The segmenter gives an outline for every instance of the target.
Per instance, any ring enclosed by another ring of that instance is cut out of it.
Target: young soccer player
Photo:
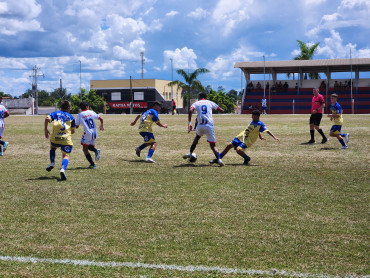
[[[191,157],[200,139],[203,135],[207,135],[207,143],[208,141],[213,152],[216,157],[215,161],[221,166],[225,166],[224,165],[219,155],[220,155],[218,150],[216,147],[216,141],[214,129],[214,121],[212,115],[212,111],[215,110],[222,112],[225,111],[215,103],[206,99],[208,95],[204,92],[201,92],[198,97],[198,101],[193,104],[190,108],[188,118],[188,132],[192,131],[193,129],[191,122],[192,115],[195,110],[197,113],[196,135],[190,148],[189,154],[183,156],[184,159],[187,159]]]
[[[280,142],[280,140],[271,133],[266,127],[264,123],[260,121],[260,111],[256,110],[252,112],[252,121],[247,128],[234,138],[225,148],[220,154],[220,157],[223,158],[231,148],[234,148],[238,154],[244,158],[244,163],[242,164],[248,165],[249,161],[251,160],[249,156],[245,153],[245,149],[250,148],[254,144],[258,137],[262,140],[266,140],[261,136],[261,133],[266,132],[272,137],[276,140]],[[212,164],[217,163],[216,159],[209,162]]]
[[[5,106],[1,104],[2,100],[2,98],[0,95],[0,156],[3,156],[3,154],[5,151],[8,145],[8,142],[1,140],[5,127],[4,117],[5,118],[6,118],[10,115]]]
[[[72,153],[73,143],[71,139],[71,135],[75,132],[75,120],[73,116],[69,114],[71,106],[68,100],[64,100],[61,105],[61,111],[57,111],[53,112],[45,118],[44,127],[44,133],[47,140],[50,136],[50,165],[45,169],[49,172],[54,168],[55,164],[55,152],[57,148],[61,147],[62,157],[63,158],[60,173],[61,180],[67,180],[65,172],[69,162],[69,155]],[[51,136],[48,128],[48,124],[53,122],[53,127]]]
[[[135,149],[137,157],[140,157],[140,153],[145,147],[150,146],[147,157],[145,161],[149,163],[156,163],[152,158],[157,145],[154,136],[152,132],[152,124],[155,123],[160,127],[167,128],[167,124],[162,124],[159,119],[158,114],[162,107],[162,103],[157,100],[154,104],[152,109],[150,109],[143,113],[137,116],[131,124],[133,127],[140,118],[139,131],[140,135],[144,138],[144,143]]]
[[[347,149],[348,147],[343,138],[343,136],[348,144],[349,140],[349,133],[341,133],[342,123],[343,125],[342,109],[340,105],[337,101],[338,95],[336,94],[331,94],[331,114],[328,114],[328,118],[329,116],[331,121],[334,121],[334,125],[331,127],[330,134],[328,134],[332,137],[336,137],[338,139],[342,146],[340,149]]]
[[[87,160],[90,163],[89,168],[92,169],[96,169],[96,165],[93,160],[89,152],[89,151],[93,151],[95,154],[95,161],[98,161],[100,158],[100,149],[95,149],[95,142],[98,135],[96,125],[94,120],[97,119],[101,122],[99,128],[102,132],[104,130],[103,123],[103,119],[97,114],[93,111],[89,109],[89,104],[86,102],[82,102],[79,104],[81,111],[77,116],[76,123],[76,129],[82,124],[84,129],[84,133],[81,139],[81,144],[83,147],[83,151]]]

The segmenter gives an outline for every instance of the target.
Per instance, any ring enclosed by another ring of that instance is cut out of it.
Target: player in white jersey
[[[207,142],[209,142],[210,146],[216,157],[217,162],[220,166],[224,165],[220,158],[218,149],[216,147],[216,141],[214,129],[214,123],[212,115],[213,109],[224,113],[224,110],[215,103],[206,99],[208,95],[203,92],[199,94],[198,101],[193,104],[190,108],[188,118],[188,132],[190,132],[193,128],[191,124],[191,120],[193,112],[196,111],[197,113],[197,122],[196,135],[192,144],[190,148],[190,153],[182,157],[185,159],[191,157],[197,145],[199,140],[203,135],[207,135]]]
[[[99,129],[103,131],[104,130],[103,123],[103,119],[97,114],[93,111],[89,109],[89,104],[86,102],[81,102],[79,105],[82,111],[78,115],[76,121],[76,128],[82,125],[84,129],[84,133],[81,139],[81,144],[83,147],[83,151],[87,159],[90,164],[89,169],[96,169],[96,165],[93,160],[88,150],[95,152],[95,159],[97,162],[100,158],[100,149],[95,149],[95,142],[97,137],[98,137],[96,124],[95,123],[95,119],[98,119],[100,121],[100,125]]]
[[[10,115],[5,106],[1,104],[2,100],[2,98],[0,95],[0,156],[2,156],[6,149],[7,148],[8,142],[1,140],[5,127],[5,125],[4,118],[8,117]]]

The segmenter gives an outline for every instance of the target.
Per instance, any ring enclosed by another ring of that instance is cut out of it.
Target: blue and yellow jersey
[[[331,111],[332,115],[339,115],[339,117],[333,118],[333,124],[336,125],[341,125],[343,124],[342,109],[338,102],[337,101],[335,105],[331,104]]]
[[[50,120],[48,121],[53,123],[53,129],[50,138],[51,142],[55,144],[64,145],[73,145],[71,137],[71,131],[75,129],[75,120],[73,116],[67,112],[63,111],[56,111],[51,113],[47,118]]]
[[[264,124],[263,122],[259,121],[258,122],[252,121],[247,128],[238,135],[235,137],[237,138],[244,143],[245,143],[248,148],[255,143],[255,142],[259,136],[259,133],[262,133],[268,131],[268,130]]]
[[[152,124],[154,123],[158,123],[159,121],[158,113],[157,111],[153,109],[150,109],[145,112],[141,114],[139,128],[139,132],[148,132],[152,133]]]

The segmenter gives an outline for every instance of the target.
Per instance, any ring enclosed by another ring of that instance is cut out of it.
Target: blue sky
[[[60,78],[69,93],[75,94],[80,86],[80,60],[82,72],[82,87],[89,89],[90,80],[141,78],[140,51],[145,53],[144,78],[171,79],[171,58],[173,59],[174,79],[181,79],[174,70],[179,68],[193,70],[200,67],[208,68],[211,72],[200,77],[203,85],[210,85],[215,89],[222,85],[227,91],[231,89],[241,90],[241,71],[233,67],[236,61],[262,61],[264,56],[269,60],[290,60],[298,53],[297,39],[310,43],[321,42],[314,59],[349,58],[349,48],[352,52],[352,57],[370,57],[370,0],[204,0],[91,0],[87,1],[81,0],[0,0],[0,91],[18,96],[31,87],[32,66],[41,67],[40,74],[44,74],[45,78],[39,78],[38,88],[50,91],[58,87]]]

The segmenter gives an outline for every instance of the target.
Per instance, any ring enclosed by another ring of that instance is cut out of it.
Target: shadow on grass
[[[26,181],[41,180],[52,180],[61,181],[60,177],[56,176],[51,176],[45,177],[47,176],[43,176],[41,177],[26,179]]]
[[[146,163],[146,161],[144,160],[135,160],[121,159],[123,161],[131,163]]]
[[[186,168],[197,167],[204,167],[213,166],[209,164],[191,164],[189,163],[187,164],[174,165],[173,168],[184,168],[188,167]]]
[[[300,145],[312,145],[312,146],[316,145],[316,143],[312,143],[304,142],[305,143],[300,143]]]
[[[325,148],[320,148],[320,150],[335,150],[340,148],[330,147],[323,147]]]
[[[228,164],[230,163],[225,163],[225,166],[232,166],[236,167],[234,166],[247,167],[261,167],[262,165],[255,164],[251,164],[245,165],[241,163],[237,164],[239,163],[232,163]]]

